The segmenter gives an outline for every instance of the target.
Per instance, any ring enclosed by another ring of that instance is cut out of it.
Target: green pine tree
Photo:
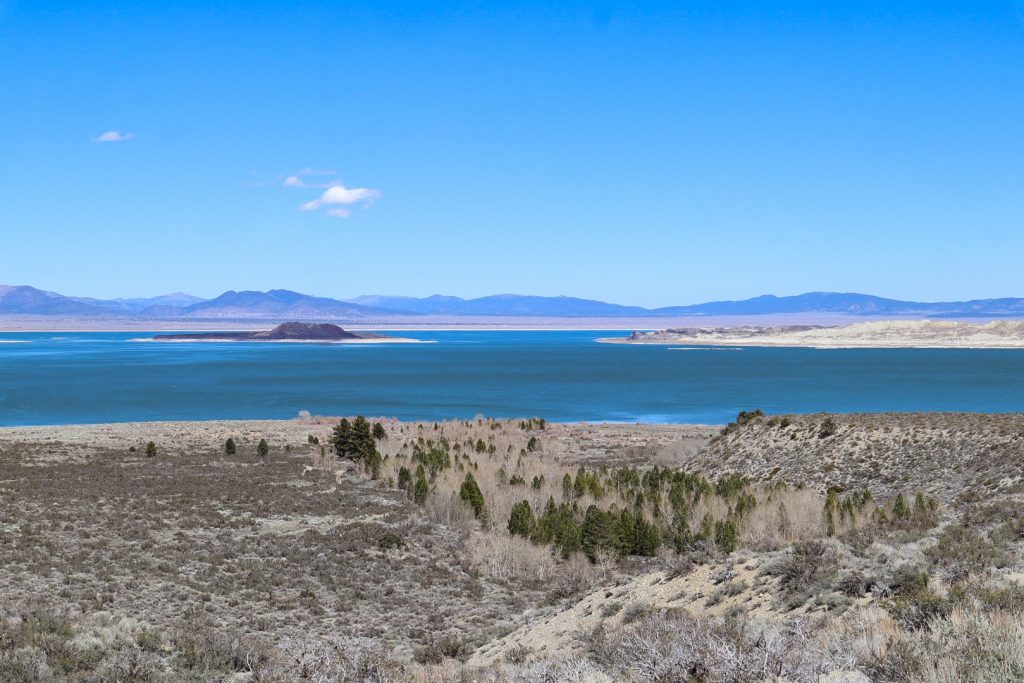
[[[896,499],[892,510],[893,518],[899,520],[907,519],[910,515],[910,510],[906,503],[902,493],[899,493]]]
[[[423,467],[419,466],[416,472],[416,479],[413,491],[413,498],[417,505],[424,505],[429,494],[429,485],[427,481]]]
[[[399,469],[398,478],[398,487],[408,493],[411,493],[413,484],[413,477],[408,467],[403,466]]]
[[[460,490],[459,497],[470,506],[474,513],[474,517],[481,519],[486,514],[486,506],[482,492],[472,473],[467,473]]]
[[[598,553],[602,551],[615,549],[616,541],[614,515],[599,508],[592,504],[586,510],[581,529],[581,548],[585,555],[592,561],[596,561]]]
[[[342,418],[337,426],[333,429],[331,441],[339,458],[350,457],[350,454],[353,449],[352,428],[351,424],[347,418]]]
[[[536,525],[536,520],[532,507],[528,501],[524,500],[513,505],[508,523],[508,529],[511,535],[518,535],[528,539],[533,535]]]

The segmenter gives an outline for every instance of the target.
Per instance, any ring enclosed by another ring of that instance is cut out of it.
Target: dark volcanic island
[[[370,333],[356,333],[347,331],[336,325],[327,323],[318,324],[310,323],[289,322],[281,324],[268,331],[244,332],[225,332],[170,334],[155,335],[152,340],[168,342],[219,342],[230,341],[253,342],[295,342],[318,343],[361,343],[384,342],[411,342],[415,340]]]

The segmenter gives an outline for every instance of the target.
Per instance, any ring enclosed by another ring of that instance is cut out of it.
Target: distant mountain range
[[[570,297],[549,297],[506,294],[470,299],[438,295],[422,298],[367,295],[345,300],[311,296],[287,290],[226,292],[211,300],[180,293],[148,298],[106,300],[66,296],[28,286],[0,286],[0,316],[182,320],[312,321],[317,320],[368,322],[425,317],[479,317],[644,318],[698,316],[733,316],[787,314],[825,314],[880,317],[991,318],[1024,318],[1024,297],[931,303],[903,301],[855,293],[816,292],[784,297],[767,295],[739,301],[723,301],[651,309]]]

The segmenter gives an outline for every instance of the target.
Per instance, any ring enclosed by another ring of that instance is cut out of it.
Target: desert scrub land
[[[0,681],[721,681],[1012,680],[1024,677],[1024,591],[1020,587],[1023,514],[1019,512],[1024,420],[1020,415],[844,415],[768,416],[751,410],[724,429],[677,425],[551,424],[538,419],[410,423],[347,417],[0,429]]]

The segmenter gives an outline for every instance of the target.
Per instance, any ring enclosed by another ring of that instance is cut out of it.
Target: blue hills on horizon
[[[386,321],[397,318],[442,317],[655,318],[659,317],[824,314],[863,317],[1024,318],[1024,298],[1001,298],[932,303],[905,301],[856,293],[812,292],[791,296],[765,295],[738,301],[720,301],[652,309],[565,296],[531,296],[503,294],[470,299],[438,295],[420,298],[395,296],[365,295],[346,300],[312,296],[282,289],[266,291],[229,291],[209,300],[178,292],[158,297],[108,300],[66,296],[28,286],[0,286],[0,316],[30,316],[137,319],[223,320],[339,320],[354,322]]]

